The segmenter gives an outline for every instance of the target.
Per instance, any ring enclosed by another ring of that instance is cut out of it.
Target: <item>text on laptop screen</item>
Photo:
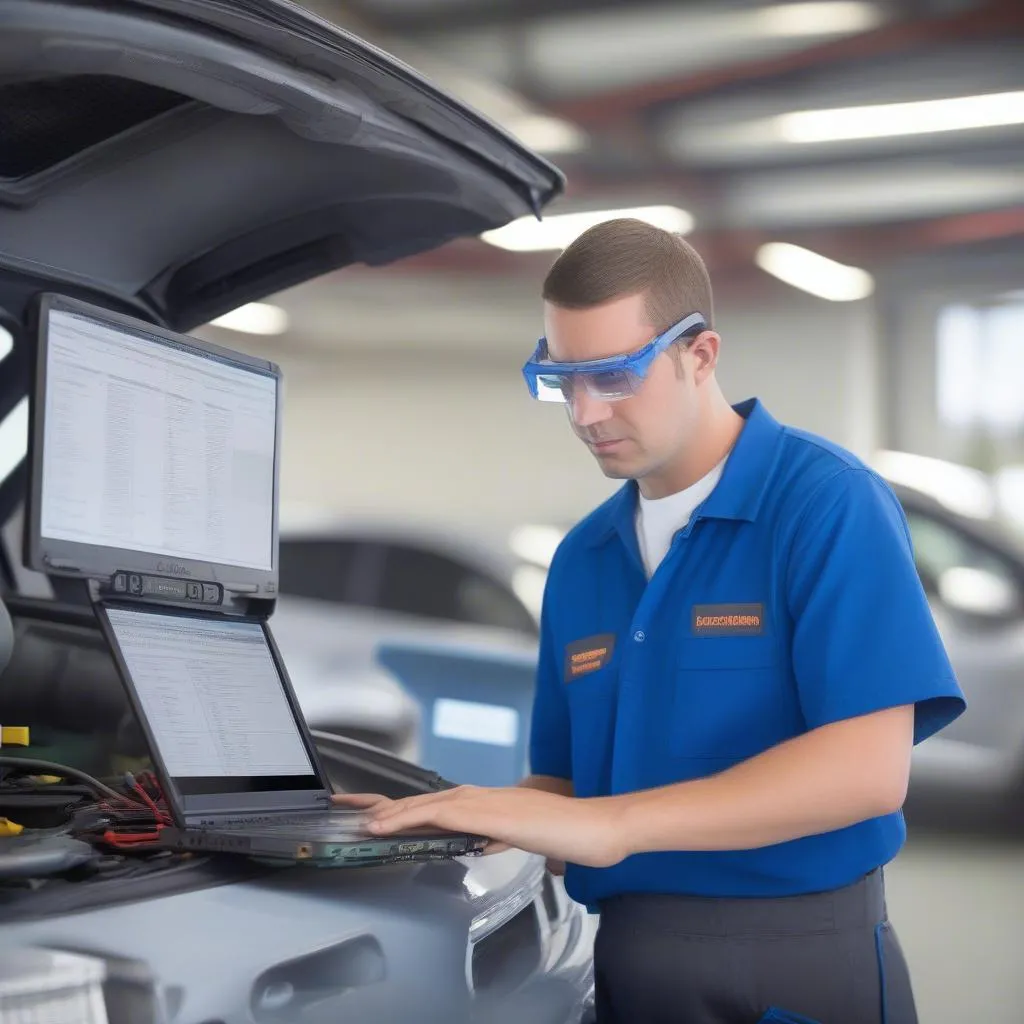
[[[274,558],[275,468],[278,378],[273,374],[217,357],[202,350],[133,332],[86,316],[54,308],[49,314],[41,477],[40,532],[43,538],[257,570],[272,570]]]
[[[113,634],[165,768],[183,793],[197,791],[187,780],[206,780],[200,791],[244,791],[312,787],[318,780],[261,624],[218,617],[198,617],[111,607],[106,610]],[[216,780],[237,780],[220,786]]]

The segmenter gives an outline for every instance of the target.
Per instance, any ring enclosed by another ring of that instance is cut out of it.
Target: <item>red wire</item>
[[[115,815],[145,806],[154,815],[154,825],[152,830],[146,832],[118,833],[108,828],[102,834],[103,841],[112,846],[129,848],[154,843],[158,840],[160,831],[172,823],[169,814],[159,806],[139,782],[128,776],[131,781],[131,789],[141,797],[141,802],[126,795],[119,798],[120,807],[115,807],[112,800],[102,803],[101,808]],[[162,788],[155,779],[154,789],[159,793],[158,799],[163,802]]]
[[[131,847],[155,843],[159,838],[159,832],[165,826],[157,824],[154,831],[146,833],[117,833],[107,830],[102,835],[103,841],[114,847]]]
[[[132,789],[140,794],[145,802],[153,812],[157,824],[170,824],[169,816],[165,812],[161,810],[149,795],[137,781]]]

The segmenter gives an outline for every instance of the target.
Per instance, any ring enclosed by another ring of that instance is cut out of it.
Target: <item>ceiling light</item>
[[[792,143],[811,143],[964,130],[1024,123],[1024,91],[984,95],[787,113],[772,119],[775,128],[783,140]]]
[[[549,154],[561,154],[580,151],[585,147],[587,138],[584,132],[576,126],[562,119],[538,114],[524,114],[504,121],[504,127],[524,145],[540,153]]]
[[[13,336],[5,329],[0,326],[0,360],[4,359],[13,349]]]
[[[562,250],[586,230],[607,220],[619,218],[635,218],[672,232],[686,233],[693,229],[694,220],[688,212],[672,206],[649,206],[644,207],[591,211],[554,215],[538,220],[530,216],[520,218],[503,227],[483,233],[480,237],[490,244],[512,251]]]
[[[757,30],[765,35],[784,36],[811,36],[860,32],[876,27],[884,20],[883,12],[873,4],[861,2],[842,2],[817,2],[782,4],[763,8],[755,12]]]
[[[754,260],[763,270],[790,285],[830,301],[856,301],[867,297],[874,290],[874,281],[870,274],[860,268],[844,265],[805,248],[787,243],[767,243],[759,248]]]
[[[288,329],[289,321],[287,313],[279,307],[263,303],[249,303],[211,321],[211,325],[233,331],[259,335],[275,335],[284,333]]]

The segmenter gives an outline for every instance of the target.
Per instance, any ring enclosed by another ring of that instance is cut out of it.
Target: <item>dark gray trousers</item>
[[[629,894],[602,901],[595,950],[597,1024],[757,1024],[761,1021],[800,1024],[918,1024],[908,968],[886,912],[883,876],[879,869],[852,885],[835,891],[781,898],[714,899],[672,895]]]

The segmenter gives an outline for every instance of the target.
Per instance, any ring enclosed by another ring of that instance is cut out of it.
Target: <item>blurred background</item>
[[[531,403],[518,371],[542,331],[538,287],[556,252],[589,224],[627,211],[687,235],[708,263],[716,293],[715,323],[724,340],[720,378],[731,401],[758,395],[779,419],[835,439],[877,466],[896,488],[910,519],[920,574],[972,708],[954,728],[916,751],[908,849],[890,872],[891,903],[916,975],[923,1022],[1024,1020],[1024,986],[1018,969],[1024,897],[1024,457],[1024,4],[1016,0],[827,0],[795,3],[526,0],[318,0],[305,6],[397,55],[561,166],[569,187],[542,222],[529,221],[383,269],[351,268],[239,311],[200,333],[278,360],[287,376],[283,474],[282,598],[274,625],[309,707],[321,700],[331,726],[416,756],[416,711],[374,662],[372,650],[383,639],[466,639],[532,650],[545,566],[563,531],[612,491],[555,407]],[[349,695],[341,712],[333,710],[340,687]]]
[[[518,371],[542,331],[538,287],[556,252],[590,223],[627,211],[686,234],[710,266],[723,349],[719,377],[731,401],[758,395],[778,418],[843,443],[881,470],[898,490],[911,522],[920,574],[972,708],[952,730],[916,751],[908,849],[889,872],[892,910],[917,977],[922,1022],[1021,1021],[1024,987],[1018,968],[1024,889],[1024,467],[1024,3],[969,0],[829,0],[795,3],[618,3],[607,0],[318,0],[305,6],[397,55],[561,166],[569,187],[542,222],[529,221],[383,269],[351,268],[239,311],[201,334],[279,360],[287,377],[283,470],[282,596],[274,627],[308,707],[320,700],[331,726],[416,756],[416,711],[372,659],[380,640],[471,640],[531,650],[546,564],[562,532],[612,491],[555,407],[531,403]],[[340,687],[349,695],[342,711],[333,710]]]
[[[283,444],[281,598],[272,624],[310,721],[414,757],[420,754],[417,705],[375,658],[381,642],[466,643],[529,663],[547,563],[563,531],[614,490],[573,436],[559,408],[531,402],[519,372],[542,330],[539,284],[558,251],[591,223],[627,212],[686,234],[710,266],[723,345],[719,377],[731,401],[758,395],[778,419],[829,436],[866,459],[892,482],[909,516],[922,582],[972,707],[951,730],[917,749],[909,814],[911,842],[890,873],[891,908],[916,976],[922,1023],[1024,1020],[1024,984],[1018,967],[1024,911],[1024,209],[1024,3],[1019,0],[827,0],[793,3],[566,0],[318,0],[302,5],[398,56],[564,169],[569,187],[541,222],[530,220],[381,269],[353,267],[236,311],[196,333],[281,363],[287,385]]]

